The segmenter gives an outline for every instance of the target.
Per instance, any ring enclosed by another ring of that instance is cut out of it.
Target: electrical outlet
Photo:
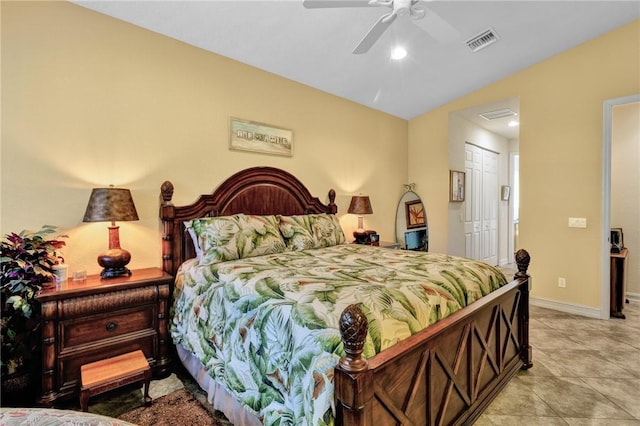
[[[562,277],[559,277],[558,280],[558,287],[562,288],[566,288],[566,278]]]
[[[568,221],[568,226],[572,228],[587,228],[587,219],[585,218],[578,218],[570,217]]]

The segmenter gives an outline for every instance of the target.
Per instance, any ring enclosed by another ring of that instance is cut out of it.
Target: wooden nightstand
[[[43,290],[36,298],[42,305],[42,387],[38,403],[49,407],[61,399],[78,398],[81,365],[139,350],[143,352],[155,376],[164,376],[170,373],[169,341],[167,325],[168,320],[170,287],[174,278],[158,268],[133,270],[132,276],[101,280],[99,275],[88,276],[84,281],[69,280],[52,289]]]
[[[384,248],[391,249],[399,249],[401,248],[400,243],[383,241],[379,241],[378,243],[371,243],[363,244],[361,245],[366,245],[368,246]],[[359,244],[354,242],[350,244]]]
[[[379,247],[383,248],[392,249],[399,249],[401,248],[400,243],[394,242],[379,241]]]

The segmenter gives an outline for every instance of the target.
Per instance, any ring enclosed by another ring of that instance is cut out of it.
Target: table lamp
[[[348,211],[348,213],[358,215],[358,228],[353,233],[356,244],[366,244],[367,242],[369,233],[364,229],[363,222],[363,215],[368,214],[372,214],[373,212],[369,197],[367,196],[358,195],[352,197]],[[372,230],[371,233],[375,233]]]
[[[139,220],[130,190],[112,187],[106,188],[93,188],[84,217],[82,222],[112,222],[109,228],[109,249],[97,257],[98,264],[104,268],[100,274],[102,279],[108,279],[126,275],[131,276],[131,271],[125,266],[131,261],[131,254],[120,247],[119,234],[119,228],[114,222],[119,221],[130,221]]]

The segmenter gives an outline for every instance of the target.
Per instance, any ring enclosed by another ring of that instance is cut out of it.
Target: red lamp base
[[[131,276],[132,272],[127,268],[125,267],[121,267],[123,268],[106,268],[101,271],[100,275],[101,279],[107,279],[116,278],[122,276]]]
[[[130,253],[126,250],[119,248],[111,249],[97,257],[98,264],[104,268],[100,274],[102,279],[114,278],[125,275],[131,276],[131,271],[126,266],[129,262],[131,258]]]
[[[132,274],[130,270],[125,266],[131,261],[131,255],[127,250],[120,248],[118,226],[113,226],[109,228],[109,250],[99,255],[97,259],[99,265],[104,268],[101,273],[101,279],[115,278],[124,275],[131,276]]]

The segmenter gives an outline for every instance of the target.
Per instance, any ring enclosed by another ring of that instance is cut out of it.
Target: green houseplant
[[[38,232],[27,231],[6,234],[1,244],[1,305],[2,315],[0,319],[1,336],[0,334],[1,352],[0,366],[2,375],[2,391],[15,391],[15,388],[27,387],[29,381],[28,377],[38,370],[39,365],[40,307],[35,298],[38,292],[44,287],[55,284],[52,268],[57,261],[56,251],[64,246],[65,242],[58,239],[47,239],[57,231],[53,226],[45,225]],[[65,237],[61,235],[55,238]]]

